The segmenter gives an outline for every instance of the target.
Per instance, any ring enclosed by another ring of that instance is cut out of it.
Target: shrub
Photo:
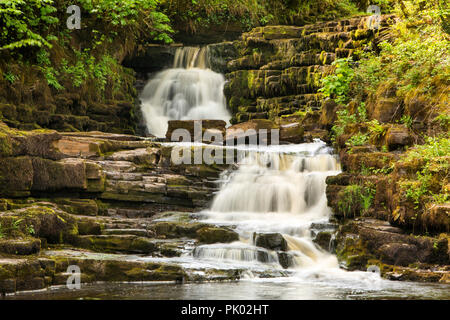
[[[348,96],[350,85],[354,75],[354,71],[350,65],[353,59],[350,58],[342,58],[334,61],[332,65],[335,66],[334,72],[320,80],[322,85],[318,92],[322,92],[324,97],[329,97],[335,100],[339,104],[344,104],[348,102]]]

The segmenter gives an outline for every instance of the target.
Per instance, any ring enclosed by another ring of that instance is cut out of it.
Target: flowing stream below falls
[[[241,236],[238,242],[186,246],[183,256],[171,258],[160,258],[130,255],[129,259],[144,261],[163,261],[180,265],[191,275],[207,275],[209,270],[228,272],[233,271],[239,272],[241,278],[237,281],[221,281],[179,284],[171,283],[100,283],[83,285],[81,290],[68,290],[64,287],[54,287],[32,295],[26,293],[18,294],[8,297],[14,299],[85,299],[90,298],[113,299],[312,299],[422,299],[450,299],[447,285],[389,281],[382,279],[377,273],[365,272],[348,272],[341,269],[335,256],[321,249],[312,242],[316,229],[332,228],[329,222],[330,213],[325,194],[325,180],[328,175],[334,175],[340,172],[340,163],[330,148],[320,141],[311,143],[262,147],[240,146],[245,155],[234,170],[223,172],[219,182],[221,186],[209,209],[195,214],[197,220],[232,228]],[[254,234],[280,233],[287,241],[287,250],[291,263],[287,269],[280,265],[280,252],[256,246]]]

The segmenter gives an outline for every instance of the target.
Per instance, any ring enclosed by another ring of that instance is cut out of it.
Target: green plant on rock
[[[333,73],[321,79],[321,83],[322,87],[317,91],[322,92],[324,97],[329,97],[335,100],[339,104],[343,104],[347,103],[349,98],[348,95],[350,88],[350,84],[354,76],[354,72],[351,66],[352,58],[342,58],[334,61],[332,64],[335,68]]]
[[[424,196],[430,193],[429,186],[430,188],[430,183],[432,175],[423,171],[417,173],[417,180],[411,181],[412,180],[400,181],[400,187],[404,190],[406,198],[414,202],[415,209],[418,209]]]
[[[37,62],[44,76],[47,81],[48,85],[58,90],[64,89],[63,88],[62,84],[61,86],[58,80],[59,72],[51,65],[50,56],[48,51],[44,49],[40,49],[37,54]]]
[[[432,199],[439,202],[448,200],[448,191],[442,191],[442,186],[447,185],[450,174],[450,165],[448,161],[450,154],[450,138],[443,136],[440,137],[426,137],[426,143],[422,145],[417,145],[409,149],[401,159],[402,163],[414,165],[417,171],[415,179],[403,179],[399,184],[407,199],[412,201],[417,209],[422,205]]]
[[[367,123],[368,125],[368,129],[372,138],[375,140],[377,140],[383,138],[386,133],[387,130],[385,126],[381,125],[375,118]]]
[[[400,120],[400,122],[406,126],[407,128],[411,128],[412,126],[413,121],[411,117],[412,116],[407,115],[403,115]]]
[[[144,35],[150,35],[153,40],[161,41],[165,43],[169,43],[173,41],[170,36],[174,31],[169,24],[170,21],[166,14],[158,10],[160,0],[126,0],[120,1],[120,6],[116,0],[79,0],[83,9],[96,16],[103,21],[106,25],[110,25],[109,30],[112,36],[119,31],[123,32],[127,31],[130,37],[137,39]]]
[[[332,128],[332,129],[333,140],[337,139],[336,138],[344,133],[345,128],[347,125],[357,123],[357,119],[356,115],[350,113],[347,109],[345,109],[337,111],[337,119],[335,123]]]
[[[367,186],[363,186],[354,184],[346,187],[338,193],[338,209],[345,217],[349,218],[358,216],[363,215],[368,212],[372,205],[376,190],[373,184],[368,184]]]
[[[362,146],[367,144],[369,140],[369,136],[370,135],[366,134],[359,133],[352,136],[347,140],[345,144],[350,147],[357,146]]]
[[[10,83],[11,84],[13,84],[14,83],[16,79],[16,75],[10,71],[7,71],[9,72],[3,73],[3,75],[4,79]]]

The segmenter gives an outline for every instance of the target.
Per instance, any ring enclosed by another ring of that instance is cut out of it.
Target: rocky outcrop
[[[83,281],[175,280],[186,278],[186,273],[180,266],[136,262],[136,257],[123,261],[119,258],[99,259],[94,254],[128,254],[167,257],[179,256],[190,246],[198,242],[207,243],[237,241],[239,236],[233,230],[197,222],[185,212],[206,206],[218,187],[214,182],[226,165],[210,164],[177,164],[172,161],[173,146],[153,142],[149,139],[119,134],[107,134],[99,132],[79,133],[58,133],[54,131],[39,131],[23,132],[9,128],[0,123],[2,148],[0,159],[0,277],[0,292],[12,292],[16,290],[40,289],[52,284],[61,284],[68,276],[58,263],[70,260],[83,268]],[[81,250],[91,257],[88,262],[61,251],[61,246]],[[234,279],[237,275],[216,275],[212,270],[208,276]],[[111,271],[100,272],[95,268],[105,268]],[[54,253],[47,255],[47,249],[55,249]],[[174,212],[161,213],[169,210],[178,210]],[[201,280],[197,274],[196,280]]]
[[[205,143],[215,142],[213,137],[218,136],[222,137],[222,141],[225,134],[225,130],[226,122],[222,120],[169,120],[168,125],[168,129],[166,133],[166,140],[169,141],[179,142],[182,141],[179,136],[181,133],[183,138],[188,134],[186,138],[190,138],[190,142],[207,142]],[[175,135],[174,136],[174,131],[179,129]],[[205,137],[211,137],[210,141]],[[179,139],[177,141],[177,134]],[[185,142],[189,142],[184,140],[183,140]]]
[[[406,234],[402,229],[392,226],[387,222],[381,220],[360,218],[346,223],[339,227],[336,237],[336,253],[341,263],[349,270],[366,270],[369,265],[378,265],[382,267],[383,273],[386,277],[393,278],[392,273],[400,273],[397,280],[413,279],[407,275],[413,273],[418,278],[414,280],[438,282],[443,276],[445,269],[450,262],[449,237],[443,233],[440,237],[417,236]],[[435,270],[440,270],[440,276],[436,276]],[[406,274],[402,277],[402,272]]]
[[[283,251],[287,251],[287,242],[281,234],[277,233],[254,233],[253,236],[253,242],[254,242],[256,246],[262,247],[270,250]]]
[[[322,98],[317,92],[321,78],[331,70],[331,64],[335,59],[354,55],[355,49],[363,49],[370,46],[370,42],[376,35],[366,27],[367,17],[359,17],[350,19],[306,25],[302,27],[292,26],[268,26],[255,28],[248,32],[243,34],[241,40],[208,46],[212,69],[226,73],[227,83],[224,90],[228,101],[228,106],[233,114],[232,123],[238,123],[253,119],[276,119],[284,116],[308,111],[317,113],[320,108]],[[382,16],[380,29],[378,35],[384,33],[393,16]]]

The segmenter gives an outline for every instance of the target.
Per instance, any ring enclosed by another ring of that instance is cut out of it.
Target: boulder
[[[33,183],[33,167],[31,158],[27,157],[17,157],[15,158],[0,158],[0,195],[11,197],[29,196]]]
[[[406,127],[398,125],[392,125],[387,131],[385,135],[385,144],[389,150],[395,150],[400,148],[404,148],[406,146],[410,146],[414,143],[414,139],[410,131]]]
[[[89,199],[55,199],[54,201],[58,204],[61,209],[69,213],[79,215],[93,216],[97,216],[98,212],[98,206],[95,200]]]
[[[297,143],[295,144],[304,142],[303,141],[304,128],[303,127],[300,123],[293,123],[291,124],[281,125],[280,127],[279,140],[282,142]]]
[[[256,231],[253,235],[253,242],[254,242],[256,246],[262,247],[270,250],[283,251],[287,251],[288,247],[287,242],[284,238],[280,233],[256,233]]]
[[[69,157],[87,157],[100,156],[100,150],[99,143],[94,142],[87,140],[77,139],[74,137],[64,137],[54,142],[53,146],[63,154]]]
[[[324,250],[327,251],[331,250],[330,249],[330,242],[332,237],[332,233],[328,231],[320,231],[316,236],[313,241],[315,243]]]
[[[46,207],[42,204],[11,211],[11,215],[17,216],[25,220],[25,225],[32,226],[34,233],[33,235],[40,238],[45,238],[48,243],[54,243],[71,242],[78,233],[78,227],[75,218],[65,212],[53,207],[49,203]]]
[[[426,207],[420,218],[424,227],[424,229],[428,230],[432,230],[440,232],[450,232],[450,203],[444,204],[432,204]]]
[[[223,137],[225,130],[226,122],[222,120],[170,120],[168,123],[168,129],[166,133],[166,139],[169,141],[173,141],[177,142],[181,140],[172,139],[173,132],[178,129],[186,130],[190,137],[192,142],[195,141],[199,142],[203,141],[204,134],[208,131],[209,133],[218,134]],[[195,132],[196,125],[202,130],[198,132]]]
[[[381,256],[381,260],[386,263],[399,266],[407,266],[412,263],[418,261],[418,251],[417,246],[409,244],[403,243],[388,243],[381,246],[378,250]]]
[[[277,127],[271,120],[263,119],[254,119],[249,121],[233,125],[226,130],[226,135],[225,139],[227,145],[236,145],[240,143],[251,144],[265,144],[278,143],[278,141],[271,141],[271,129],[277,129]],[[289,126],[285,131],[287,135]],[[265,132],[267,134],[262,134]]]
[[[197,237],[197,231],[202,228],[207,227],[211,227],[210,225],[202,223],[196,222],[156,222],[149,227],[155,233],[157,237],[164,238],[180,238],[184,237],[193,238]]]
[[[41,191],[52,191],[64,189],[75,189],[82,190],[87,188],[86,170],[85,161],[82,159],[70,158],[59,161],[55,161],[39,158],[33,158],[32,162],[33,164],[33,181],[32,190]]]
[[[227,228],[219,227],[204,227],[196,231],[197,238],[200,242],[208,244],[215,243],[227,243],[239,240],[239,235],[235,232]]]
[[[349,270],[365,270],[369,260],[374,259],[379,259],[384,263],[393,265],[406,266],[412,263],[420,263],[441,265],[445,265],[449,263],[448,245],[448,240],[444,237],[435,238],[423,236],[417,236],[405,234],[400,228],[393,227],[387,222],[374,219],[359,219],[355,221],[350,221],[340,226],[336,238],[336,252],[339,260],[345,264]]]
[[[127,161],[132,162],[136,164],[151,165],[156,165],[159,160],[159,149],[155,148],[137,148],[139,149],[119,151],[112,154],[106,157],[107,160],[116,161]]]
[[[321,113],[319,122],[321,126],[325,127],[326,128],[330,127],[334,124],[337,119],[337,115],[336,113],[338,106],[336,102],[332,99],[328,98],[322,102]]]
[[[34,254],[39,252],[41,248],[41,242],[39,239],[35,239],[31,238],[32,239],[0,239],[0,252],[2,253],[16,255],[29,255]]]

